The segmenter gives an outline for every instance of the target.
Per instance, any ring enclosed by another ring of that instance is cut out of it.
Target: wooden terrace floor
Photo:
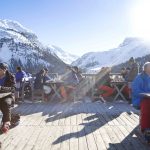
[[[115,103],[106,103],[106,104],[98,102],[93,103],[91,102],[79,102],[73,103],[74,102],[70,103],[34,103],[30,104],[28,103],[24,103],[15,108],[15,111],[21,114],[21,121],[20,125],[12,129],[6,134],[0,135],[0,140],[2,143],[2,150],[145,150],[150,149],[143,142],[139,130],[139,112],[126,103],[117,102]]]

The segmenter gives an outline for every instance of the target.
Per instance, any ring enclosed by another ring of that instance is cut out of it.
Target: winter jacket
[[[27,77],[27,75],[24,71],[21,71],[17,72],[15,76],[16,80],[16,82],[21,82],[24,77]]]
[[[142,96],[140,96],[140,92],[141,93],[145,92],[144,93],[150,92],[150,76],[149,76],[145,73],[144,72],[138,75],[137,76],[134,80],[132,84],[132,100],[133,106],[135,106],[140,107],[140,103],[142,99]]]

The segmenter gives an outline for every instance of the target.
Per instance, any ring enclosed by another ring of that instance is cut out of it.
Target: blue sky
[[[122,42],[125,37],[134,36],[131,29],[129,12],[135,4],[137,0],[0,0],[0,19],[8,19],[15,20],[19,22],[26,27],[30,29],[37,34],[40,40],[45,44],[56,45],[69,52],[77,55],[81,55],[87,52],[92,51],[101,51],[116,47]]]

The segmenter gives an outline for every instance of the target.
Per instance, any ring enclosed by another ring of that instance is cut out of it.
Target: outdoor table
[[[127,82],[125,81],[112,81],[111,83],[114,87],[117,92],[117,93],[114,99],[116,101],[119,96],[124,100],[126,101],[126,99],[124,95],[122,93],[123,90],[127,84]]]
[[[57,96],[58,98],[62,98],[61,94],[59,92],[59,88],[57,88],[57,85],[62,84],[65,82],[61,80],[53,80],[51,81],[52,80],[48,81],[44,84],[51,87],[54,92],[53,97],[52,95],[52,100],[55,99],[53,98]]]

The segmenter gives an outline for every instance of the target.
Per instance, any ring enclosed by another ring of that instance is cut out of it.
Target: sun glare
[[[135,35],[139,37],[144,38],[146,40],[150,41],[150,0],[139,0],[132,10],[131,12],[131,16],[132,28]]]

